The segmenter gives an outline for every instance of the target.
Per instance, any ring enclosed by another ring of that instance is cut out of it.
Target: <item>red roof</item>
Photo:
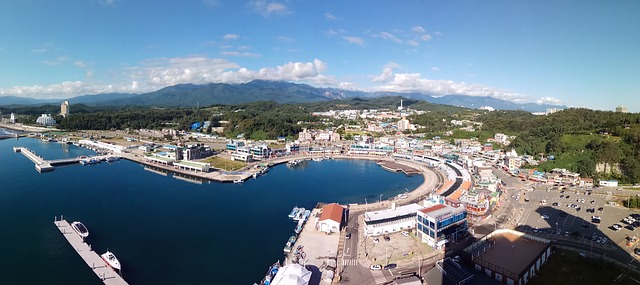
[[[328,219],[341,223],[344,208],[336,203],[332,203],[334,204],[325,205],[322,210],[322,213],[320,217],[319,221],[322,221]]]
[[[422,209],[420,211],[426,214],[430,213],[428,212],[436,211],[438,210],[447,207],[443,204],[439,204],[428,208]]]

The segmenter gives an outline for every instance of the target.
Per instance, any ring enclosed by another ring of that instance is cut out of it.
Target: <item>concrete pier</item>
[[[107,285],[129,285],[121,276],[108,266],[105,262],[97,253],[93,251],[89,245],[85,243],[81,237],[76,233],[68,222],[65,219],[53,222],[59,230],[79,255],[100,279]]]

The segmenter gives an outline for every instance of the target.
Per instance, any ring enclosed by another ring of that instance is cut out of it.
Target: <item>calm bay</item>
[[[286,217],[294,206],[312,208],[319,202],[362,203],[390,197],[415,188],[423,182],[423,176],[409,177],[383,170],[373,162],[356,160],[325,160],[321,162],[308,161],[298,167],[274,166],[267,175],[239,184],[204,183],[196,184],[146,171],[142,165],[125,160],[88,166],[74,165],[58,167],[53,172],[40,174],[34,168],[33,163],[21,154],[13,152],[12,146],[27,147],[46,159],[53,159],[94,154],[89,150],[65,144],[23,138],[0,140],[0,215],[2,219],[0,251],[0,271],[4,284],[102,284],[53,225],[54,217],[62,215],[69,221],[80,220],[90,229],[90,235],[87,241],[99,254],[108,249],[115,253],[123,265],[123,276],[131,284],[253,284],[261,279],[271,263],[283,259],[282,249],[296,224]]]

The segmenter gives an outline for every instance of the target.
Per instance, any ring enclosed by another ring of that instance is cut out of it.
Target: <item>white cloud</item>
[[[229,56],[248,57],[260,57],[261,55],[257,53],[244,52],[230,51],[223,51],[219,53],[225,56]]]
[[[416,33],[425,33],[426,31],[423,27],[419,26],[415,26],[410,30]]]
[[[398,43],[402,43],[403,41],[394,35],[390,33],[386,32],[380,32],[380,33],[372,35],[374,37],[380,38]]]
[[[222,38],[225,40],[232,40],[240,38],[238,34],[225,34]]]
[[[124,77],[115,79],[119,83],[105,84],[94,81],[70,81],[44,86],[16,86],[9,88],[0,88],[0,95],[9,95],[25,97],[46,98],[67,98],[80,95],[119,92],[130,93],[150,92],[168,86],[187,83],[197,84],[218,83],[244,83],[256,79],[308,82],[318,85],[329,85],[334,87],[337,83],[333,76],[323,75],[328,66],[321,60],[315,59],[311,62],[290,62],[274,67],[262,68],[258,70],[250,70],[228,60],[203,56],[192,56],[183,58],[160,58],[148,60],[137,66],[126,68],[122,73]],[[93,78],[93,70],[87,70],[85,78]]]
[[[286,42],[289,43],[295,41],[291,38],[286,36],[278,36],[277,39],[278,40],[282,42]]]
[[[439,72],[440,70],[440,68],[435,66],[430,68],[432,69],[431,70],[434,72]]]
[[[58,65],[69,60],[69,57],[67,56],[60,56],[52,60],[46,61],[42,61],[42,63],[46,65],[53,66]]]
[[[419,38],[423,41],[428,41],[432,39],[432,36],[428,34],[425,34],[423,35]]]
[[[342,38],[348,42],[353,44],[364,45],[365,42],[364,41],[362,38],[353,36],[343,36]]]
[[[417,46],[420,44],[417,41],[413,40],[407,40],[406,43],[411,46]]]
[[[559,99],[552,97],[543,97],[537,100],[536,99],[536,103],[541,104],[550,104],[557,105],[561,104],[561,101]]]
[[[333,21],[333,20],[337,20],[337,17],[331,13],[329,12],[327,12],[325,14],[324,13],[325,19]]]
[[[87,63],[83,61],[77,60],[76,62],[75,60],[73,64],[78,67],[83,68],[88,66],[88,63]]]
[[[391,62],[385,65],[381,74],[373,78],[372,82],[385,82],[389,80],[393,77],[393,69],[400,67],[401,66],[396,63]]]
[[[347,31],[341,29],[333,30],[335,29],[330,29],[326,31],[327,35],[331,37],[332,36],[338,35],[341,34],[345,34],[346,32]]]
[[[396,68],[392,66],[388,65],[383,69],[383,73],[375,78],[373,82],[383,82],[383,84],[370,88],[371,91],[394,92],[418,92],[437,96],[454,95],[487,96],[519,103],[530,102],[533,100],[528,95],[494,88],[479,84],[470,84],[463,82],[457,82],[450,80],[435,80],[423,78],[420,73],[394,73],[389,67]],[[375,80],[376,79],[386,79],[384,80]]]
[[[45,48],[41,48],[39,49],[33,49],[32,52],[37,53],[43,53],[49,51]]]
[[[274,1],[260,0],[256,0],[249,2],[250,8],[251,6],[252,11],[263,16],[264,17],[268,17],[272,15],[285,15],[293,13],[287,6],[282,3]]]

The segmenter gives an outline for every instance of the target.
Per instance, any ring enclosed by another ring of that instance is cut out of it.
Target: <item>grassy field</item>
[[[246,163],[238,161],[233,161],[218,157],[211,157],[201,161],[206,163],[210,163],[212,167],[223,169],[226,171],[235,171],[240,169],[247,165]]]
[[[639,284],[636,280],[640,280],[640,276],[634,273],[621,268],[615,264],[611,263],[599,258],[595,258],[585,257],[576,252],[565,250],[556,250],[547,263],[542,268],[540,273],[527,284],[540,285],[554,284],[571,285],[606,284]]]

